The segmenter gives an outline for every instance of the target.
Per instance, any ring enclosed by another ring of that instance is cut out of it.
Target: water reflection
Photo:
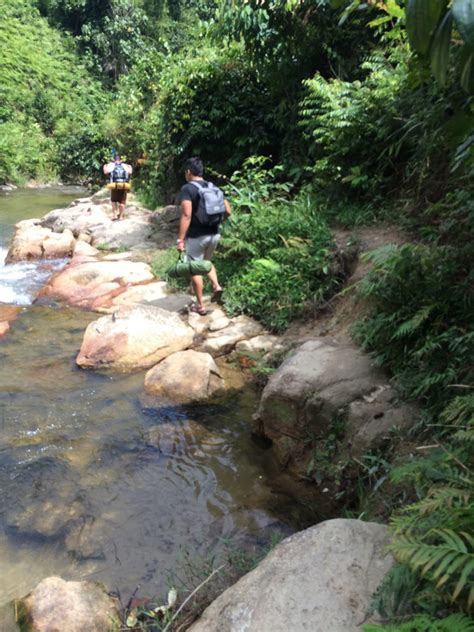
[[[99,579],[126,598],[140,585],[142,594],[155,595],[165,590],[167,579],[178,567],[184,551],[199,558],[214,555],[227,540],[260,542],[263,534],[275,527],[283,528],[281,508],[283,499],[274,489],[265,472],[266,452],[251,442],[250,419],[256,404],[254,392],[239,393],[217,407],[173,408],[143,395],[144,372],[128,375],[87,372],[78,369],[74,362],[86,325],[98,315],[70,309],[29,306],[43,267],[47,275],[56,262],[17,264],[0,269],[0,302],[23,304],[9,334],[0,340],[0,578],[0,605],[31,590],[44,577],[54,574],[73,579]],[[13,222],[29,217],[39,217],[54,207],[65,206],[69,200],[51,191],[16,191],[10,196],[0,195],[0,245],[5,253]]]
[[[125,594],[144,584],[149,595],[164,590],[168,569],[175,569],[184,549],[198,556],[207,556],[227,540],[256,536],[277,521],[270,507],[276,498],[263,472],[264,453],[250,441],[250,419],[256,404],[253,393],[240,394],[220,406],[176,409],[146,398],[143,393],[143,373],[132,375],[114,375],[80,371],[73,362],[85,327],[95,315],[68,309],[51,310],[45,307],[33,307],[22,311],[11,333],[0,344],[0,487],[1,493],[0,518],[4,534],[0,547],[5,580],[0,597],[0,603],[23,593],[52,570],[70,578],[94,577]],[[28,558],[35,567],[35,573],[25,573]]]

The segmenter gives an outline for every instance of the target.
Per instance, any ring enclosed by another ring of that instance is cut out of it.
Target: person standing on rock
[[[203,164],[200,158],[192,157],[185,162],[184,169],[186,184],[181,188],[180,199],[181,215],[177,243],[177,249],[181,252],[185,251],[189,260],[199,261],[206,260],[210,261],[220,239],[220,226],[231,214],[231,209],[221,190],[203,178]],[[191,279],[197,302],[191,305],[190,310],[204,316],[207,312],[203,302],[203,277],[195,274]],[[213,292],[211,300],[216,302],[220,299],[223,290],[219,283],[215,267],[213,265],[207,276],[212,284]]]
[[[129,180],[133,170],[130,164],[122,162],[120,154],[115,154],[113,161],[106,163],[103,167],[103,171],[105,175],[109,176],[109,182],[107,186],[111,189],[112,221],[124,219],[126,202],[128,190],[130,186]]]

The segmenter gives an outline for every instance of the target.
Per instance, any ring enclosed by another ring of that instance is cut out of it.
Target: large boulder
[[[139,262],[121,261],[98,261],[85,256],[73,259],[69,265],[51,279],[46,287],[42,290],[42,294],[66,302],[71,305],[88,309],[95,309],[99,307],[110,305],[113,298],[125,291],[132,285],[147,283],[153,280],[154,276],[147,264]]]
[[[84,198],[66,208],[56,209],[45,215],[41,221],[41,225],[54,231],[60,232],[66,229],[70,230],[76,236],[83,232],[92,232],[102,225],[110,225],[111,221],[108,215],[110,205],[94,204],[89,198]]]
[[[289,537],[276,547],[256,568],[223,593],[207,608],[198,622],[189,628],[189,632],[301,632],[354,632],[362,630],[364,624],[374,621],[368,616],[372,596],[394,561],[385,551],[387,531],[385,526],[361,521],[336,519],[325,522]]]
[[[339,345],[328,340],[318,339],[304,343],[288,358],[271,377],[263,392],[257,415],[257,419],[264,434],[273,441],[274,449],[281,464],[285,466],[300,449],[300,445],[312,432],[327,433],[333,419],[343,407],[371,392],[384,381],[383,377],[373,366],[370,358],[351,345]]]
[[[183,350],[190,346],[193,340],[193,330],[175,314],[156,307],[142,305],[121,307],[111,315],[104,316],[88,325],[81,348],[76,360],[78,365],[84,368],[113,368],[123,370],[131,370],[141,368],[148,368],[175,352]]]
[[[6,258],[7,263],[26,260],[44,258],[59,258],[71,256],[75,245],[75,239],[73,234],[70,230],[66,230],[60,233],[51,230],[40,225],[40,221],[35,219],[20,221],[16,226],[16,230]]]
[[[26,597],[16,603],[19,625],[22,632],[107,632],[121,629],[117,604],[105,591],[100,583],[66,581],[59,577],[50,577],[45,579]]]
[[[186,350],[171,355],[147,372],[145,379],[145,390],[148,394],[157,395],[165,399],[182,404],[207,401],[213,395],[225,386],[220,372],[212,357],[208,354],[190,350]]]

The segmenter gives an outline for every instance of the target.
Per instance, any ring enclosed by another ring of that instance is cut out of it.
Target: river
[[[78,194],[77,189],[20,189],[0,196],[0,303],[21,305],[21,309],[8,334],[0,340],[0,575],[0,605],[31,590],[42,578],[55,574],[68,579],[101,580],[109,590],[119,591],[125,603],[134,591],[143,596],[163,595],[171,581],[175,581],[186,558],[199,562],[220,555],[230,541],[235,547],[261,547],[273,531],[291,533],[296,523],[288,496],[276,487],[268,452],[251,439],[251,419],[258,397],[252,389],[230,396],[227,400],[209,407],[168,407],[143,395],[143,372],[129,375],[80,370],[74,363],[86,325],[98,315],[59,306],[35,305],[33,299],[39,287],[64,261],[2,265],[15,221],[43,215],[49,210],[64,206]]]

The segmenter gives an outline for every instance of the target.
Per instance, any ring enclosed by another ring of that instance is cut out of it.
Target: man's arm
[[[184,242],[185,238],[187,232],[191,222],[192,212],[192,202],[189,200],[182,200],[181,205],[181,215],[178,235],[177,248],[179,251],[183,251],[185,246]]]
[[[229,202],[228,203],[227,199],[224,199],[225,212],[223,220],[224,221],[230,217],[231,215],[231,208]]]

